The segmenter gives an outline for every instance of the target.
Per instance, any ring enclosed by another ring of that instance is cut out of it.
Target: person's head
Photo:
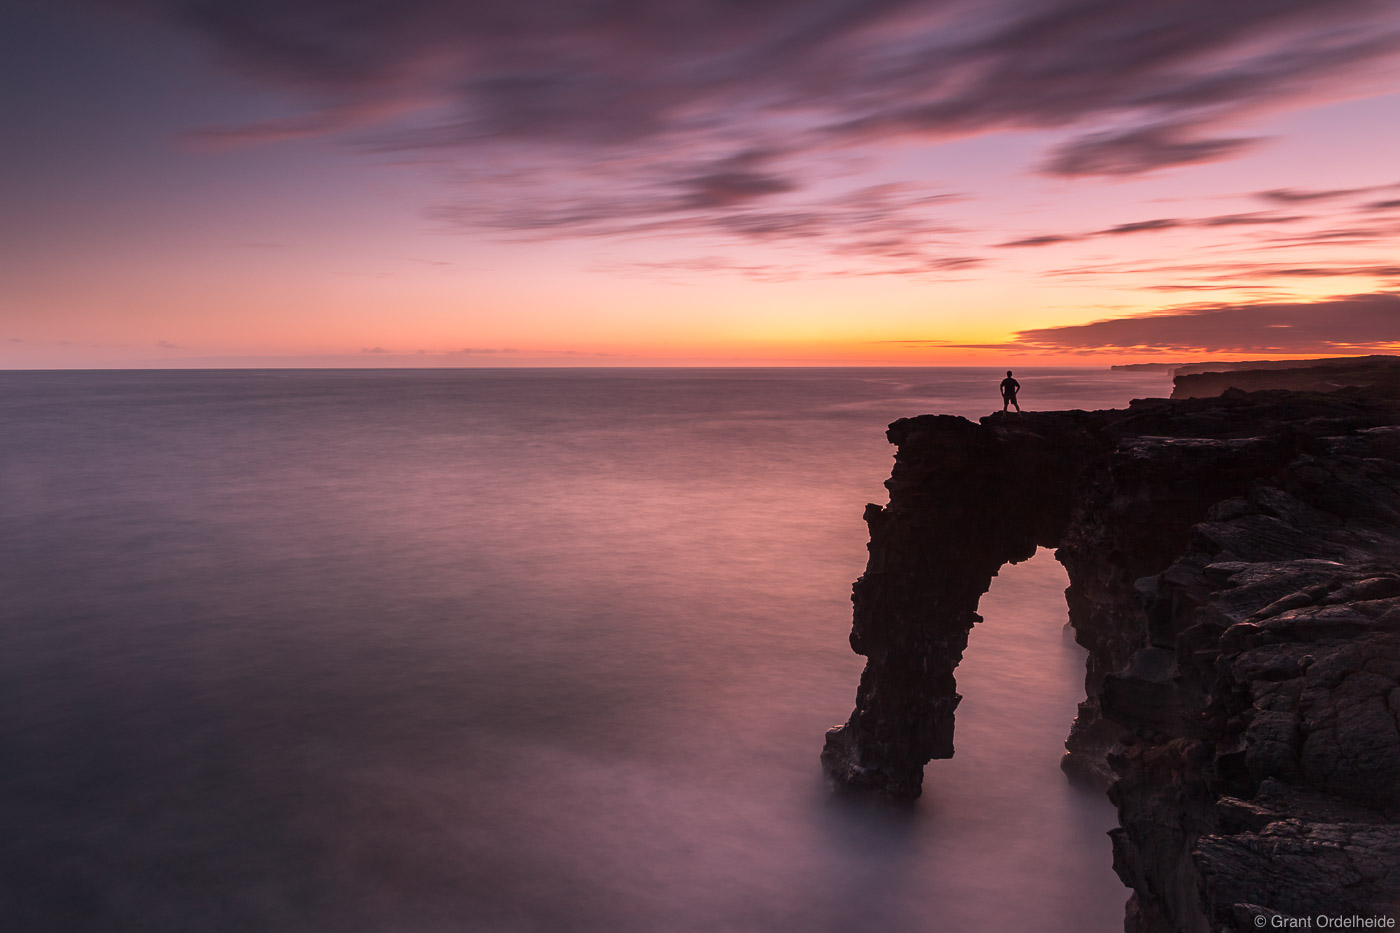
[[[1007,377],[1012,377],[1012,371],[1008,370],[1006,373]]]

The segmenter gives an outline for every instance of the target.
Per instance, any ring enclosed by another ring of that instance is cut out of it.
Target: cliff
[[[1071,580],[1066,597],[1077,640],[1089,650],[1085,699],[1070,731],[1064,768],[1072,777],[1105,785],[1121,819],[1113,835],[1115,869],[1132,890],[1126,928],[1143,933],[1256,929],[1256,917],[1400,913],[1400,461],[1400,395],[1345,390],[1327,395],[1231,392],[1217,399],[1135,401],[1127,410],[990,415],[978,424],[945,415],[901,419],[887,433],[898,449],[887,505],[865,508],[871,536],[868,569],[855,584],[851,647],[867,659],[850,720],[829,732],[821,760],[830,783],[840,792],[906,799],[919,795],[926,762],[954,754],[955,676],[981,596],[1002,564],[1028,558],[1038,546],[1054,547]]]
[[[1377,387],[1389,392],[1400,388],[1400,358],[1385,356],[1372,356],[1352,359],[1297,361],[1296,365],[1280,364],[1250,368],[1259,364],[1239,364],[1225,371],[1193,370],[1187,367],[1177,369],[1174,376],[1172,398],[1197,398],[1218,396],[1232,388],[1248,392],[1273,389],[1283,389],[1295,391],[1328,392],[1350,386]]]
[[[1298,360],[1262,360],[1196,362],[1170,365],[1174,375],[1182,375],[1241,370],[1279,370],[1362,365],[1400,361],[1396,356],[1378,354],[1365,356],[1318,358]]]

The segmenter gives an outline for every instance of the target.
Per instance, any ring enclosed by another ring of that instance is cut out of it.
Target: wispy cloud
[[[1366,187],[1362,188],[1328,189],[1276,189],[1259,192],[1254,195],[1263,200],[1287,204],[1295,204],[1334,200],[1372,192],[1383,189],[1377,187]]]
[[[1122,176],[1236,157],[1257,141],[1236,128],[1258,115],[1347,97],[1368,69],[1400,51],[1400,12],[1391,0],[1192,0],[1147,4],[1099,0],[755,0],[744,4],[709,0],[546,0],[520,5],[429,0],[251,0],[104,0],[158,13],[203,35],[235,67],[296,99],[303,110],[247,124],[199,129],[198,141],[220,145],[328,134],[367,151],[453,160],[476,200],[493,187],[555,200],[551,208],[442,208],[454,222],[554,236],[633,231],[648,224],[697,228],[744,239],[830,237],[829,184],[846,154],[899,140],[935,142],[988,132],[1048,130],[1055,138],[1039,169],[1056,176]],[[1260,195],[1278,204],[1341,195],[1281,190]],[[894,242],[892,251],[918,251],[910,242]],[[920,208],[933,224],[933,204]]]
[[[699,276],[709,276],[717,273],[734,275],[758,282],[785,282],[801,277],[804,271],[800,266],[768,263],[749,263],[718,255],[707,255],[680,259],[607,264],[604,270],[631,276],[659,279],[672,282],[688,282]]]
[[[1167,167],[1217,161],[1239,154],[1259,141],[1251,138],[1193,138],[1191,123],[1139,127],[1125,132],[1093,133],[1070,141],[1056,149],[1041,168],[1047,174],[1069,177],[1116,175],[1136,175]]]
[[[1270,262],[1254,259],[1188,263],[1099,263],[1058,268],[1044,274],[1051,279],[1088,280],[1106,278],[1129,280],[1137,283],[1132,287],[1153,290],[1171,290],[1217,288],[1238,289],[1274,279],[1368,277],[1400,285],[1400,265],[1390,262],[1371,262],[1353,258],[1349,260],[1318,260],[1302,263]]]
[[[514,198],[503,192],[433,209],[432,216],[446,225],[468,229],[486,227],[528,238],[549,238],[564,229],[576,236],[712,238],[716,243],[771,243],[797,240],[822,253],[874,265],[873,269],[925,275],[967,269],[986,261],[962,251],[958,230],[939,221],[936,208],[958,199],[958,195],[926,191],[913,185],[889,184],[871,186],[795,204],[770,199],[790,189],[770,173],[752,170],[741,185],[728,178],[721,193],[711,191],[697,198],[695,180],[724,173],[636,182],[632,189],[570,200]]]
[[[1301,215],[1261,211],[1194,218],[1160,218],[1120,224],[1097,230],[1079,233],[1045,234],[1022,238],[998,244],[1003,247],[1029,247],[1048,246],[1103,237],[1115,237],[1132,234],[1150,233],[1189,227],[1205,228],[1237,226],[1258,226],[1294,223],[1308,219]]]
[[[1196,306],[1082,324],[1024,330],[1016,334],[1015,344],[1030,349],[1064,351],[1088,350],[1099,351],[1125,350],[1231,352],[1298,354],[1306,353],[1335,354],[1394,351],[1400,348],[1400,293],[1379,293],[1348,296],[1310,303],[1287,302],[1213,306]]]

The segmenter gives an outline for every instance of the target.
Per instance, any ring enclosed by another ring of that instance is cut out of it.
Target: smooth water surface
[[[850,584],[865,565],[864,503],[882,502],[893,451],[882,434],[891,419],[930,411],[980,416],[998,407],[998,370],[787,370],[0,372],[0,912],[8,929],[32,931],[942,931],[1107,931],[1120,929],[1125,891],[1110,870],[1108,802],[1068,787],[1057,765],[1082,684],[1083,653],[1064,636],[1063,572],[1048,553],[1005,571],[988,596],[961,669],[956,758],[929,765],[924,798],[907,812],[855,807],[828,798],[817,763],[824,730],[849,715],[862,660],[848,650]],[[1018,370],[1027,408],[1111,407],[1169,390],[1162,374]]]

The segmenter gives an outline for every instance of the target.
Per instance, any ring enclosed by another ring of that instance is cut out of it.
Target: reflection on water
[[[1062,637],[1064,575],[1047,553],[1005,572],[988,596],[962,668],[956,759],[930,764],[924,799],[904,812],[848,806],[827,797],[816,762],[824,729],[849,714],[861,660],[848,650],[849,584],[864,566],[863,503],[882,500],[892,451],[882,437],[887,420],[931,409],[977,415],[996,407],[994,371],[772,370],[767,371],[0,373],[0,599],[0,822],[0,906],[9,928],[29,930],[697,930],[1117,930],[1125,893],[1110,870],[1108,803],[1069,789],[1056,766],[1082,680],[1082,653]],[[1161,377],[1045,370],[1021,378],[1026,405],[1103,407],[1162,390]]]

